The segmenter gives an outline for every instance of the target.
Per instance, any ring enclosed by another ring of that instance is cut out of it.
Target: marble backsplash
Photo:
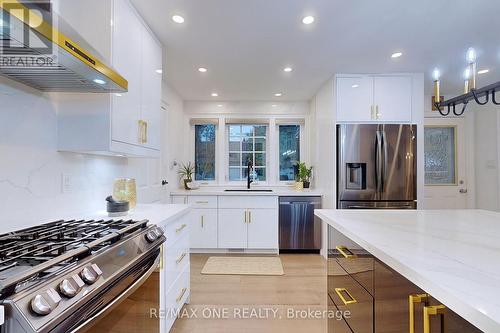
[[[160,192],[157,183],[159,179],[159,160],[133,159],[115,157],[97,156],[57,152],[57,106],[54,100],[55,95],[46,94],[26,87],[4,78],[0,78],[0,233],[69,216],[105,208],[104,198],[112,192],[112,182],[119,177],[132,177],[137,179],[138,189],[138,201],[143,202],[152,202],[160,199]]]

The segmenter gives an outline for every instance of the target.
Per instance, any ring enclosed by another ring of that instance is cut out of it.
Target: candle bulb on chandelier
[[[439,103],[440,101],[440,72],[438,69],[434,69],[433,73],[434,87],[435,103]]]
[[[468,67],[464,72],[464,93],[466,94],[470,92],[470,76],[471,78],[470,68]]]
[[[468,63],[469,76],[468,83],[468,92],[471,90],[476,88],[477,62],[476,63],[477,55],[477,54],[474,48],[469,48],[466,55],[466,59]]]

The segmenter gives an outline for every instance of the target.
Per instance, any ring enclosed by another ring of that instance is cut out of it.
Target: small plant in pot
[[[178,173],[183,180],[185,190],[189,190],[190,188],[187,183],[191,183],[193,180],[193,176],[195,169],[194,165],[190,162],[186,163],[188,164],[182,164],[178,171]]]
[[[312,171],[313,167],[307,167],[307,165],[303,162],[298,162],[297,167],[298,165],[297,180],[298,181],[302,183],[302,187],[307,189],[310,188],[310,180],[312,175]]]

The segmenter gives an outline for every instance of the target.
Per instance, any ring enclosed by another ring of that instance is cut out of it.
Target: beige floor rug
[[[208,275],[270,275],[275,276],[284,275],[283,266],[279,257],[248,257],[210,257],[207,261],[201,273]]]

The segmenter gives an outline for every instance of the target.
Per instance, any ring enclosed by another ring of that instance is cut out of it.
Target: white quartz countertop
[[[93,219],[109,219],[107,220],[126,219],[141,220],[146,219],[153,224],[165,224],[176,219],[189,211],[190,207],[189,205],[173,204],[163,204],[159,203],[157,204],[138,204],[133,211],[130,211],[127,215],[119,217],[109,217],[107,212],[104,210],[80,217],[78,218]]]
[[[374,210],[316,210],[315,214],[342,233],[441,302],[446,306],[485,332],[500,332],[500,213],[480,210],[418,210],[414,211]]]
[[[300,191],[295,190],[291,187],[254,187],[251,189],[272,189],[272,192],[248,191],[225,191],[225,189],[238,189],[233,187],[204,187],[194,190],[189,190],[179,189],[171,191],[171,195],[187,195],[185,196],[194,195],[206,195],[229,196],[323,196],[323,193],[321,191],[312,189],[304,189]]]

